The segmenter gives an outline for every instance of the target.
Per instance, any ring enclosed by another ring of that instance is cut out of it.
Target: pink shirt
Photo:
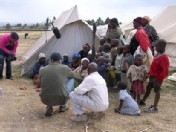
[[[13,48],[13,49],[14,50],[10,51],[5,47],[10,44],[11,37],[10,34],[6,34],[2,36],[0,36],[0,49],[2,49],[5,53],[10,54],[10,52],[13,52],[15,56],[16,54],[16,50],[18,45],[18,41],[15,42]]]

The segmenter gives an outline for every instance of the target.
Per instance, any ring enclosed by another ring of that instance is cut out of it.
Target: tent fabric
[[[176,81],[176,73],[173,73],[172,76],[168,76],[168,78],[167,79],[172,81]]]
[[[59,28],[61,33],[61,38],[57,40],[52,31],[48,31],[43,34],[31,47],[24,55],[22,58],[23,62],[22,63],[22,68],[21,75],[25,75],[27,76],[31,75],[32,71],[32,68],[35,62],[38,61],[38,56],[41,52],[46,54],[46,58],[49,59],[52,52],[58,52],[63,56],[64,54],[68,54],[70,58],[74,52],[79,52],[82,48],[83,44],[88,43],[91,45],[93,40],[93,33],[91,27],[84,21],[80,18],[77,10],[77,6],[75,6],[75,7],[62,13],[58,19],[54,22],[54,26]],[[100,39],[98,35],[96,33],[95,43],[97,49],[99,44]],[[50,29],[52,28],[51,26]]]
[[[153,25],[157,31],[160,37],[164,39],[168,42],[172,43],[176,43],[176,12],[175,14],[176,10],[176,6],[170,6],[168,7],[162,12],[156,16],[155,16],[151,22],[151,25]]]

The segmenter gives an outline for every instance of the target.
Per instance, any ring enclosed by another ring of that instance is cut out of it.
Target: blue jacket
[[[33,67],[33,76],[39,74],[39,71],[41,66],[45,66],[49,64],[48,63],[47,61],[44,65],[42,65],[38,62],[37,61]]]

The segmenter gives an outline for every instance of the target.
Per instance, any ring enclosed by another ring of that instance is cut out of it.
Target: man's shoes
[[[59,113],[60,113],[64,112],[68,110],[68,107],[65,105],[60,105],[59,109]]]
[[[157,113],[158,111],[158,109],[156,107],[152,106],[149,107],[149,108],[145,110],[145,112],[152,113]]]
[[[72,117],[71,118],[72,121],[80,122],[84,122],[88,120],[87,114],[83,113],[85,114],[80,115],[76,115]]]
[[[0,80],[3,79],[3,76],[0,76]]]
[[[145,106],[147,104],[141,101],[139,103],[140,106]]]
[[[101,118],[105,117],[105,113],[103,112],[94,112],[93,120],[94,119],[103,119]]]
[[[6,79],[13,80],[13,77],[11,75],[10,77],[6,77]]]
[[[53,107],[51,106],[47,106],[45,116],[47,117],[52,116],[53,112]]]

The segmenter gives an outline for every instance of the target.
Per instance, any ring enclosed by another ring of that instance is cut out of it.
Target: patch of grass
[[[176,85],[175,85],[171,87],[172,90],[176,90]]]

